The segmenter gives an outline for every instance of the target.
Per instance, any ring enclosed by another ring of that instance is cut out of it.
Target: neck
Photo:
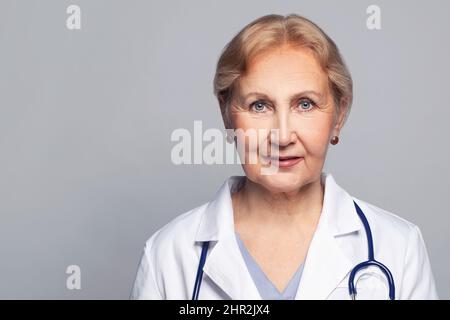
[[[233,195],[233,206],[237,208],[235,211],[235,220],[238,224],[247,222],[258,225],[277,226],[283,228],[287,228],[302,229],[316,226],[321,214],[324,194],[324,189],[320,178],[303,186],[299,189],[288,193],[275,193],[265,188],[261,185],[253,182],[247,178],[243,187]]]

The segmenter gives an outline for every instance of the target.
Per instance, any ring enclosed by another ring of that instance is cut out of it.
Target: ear
[[[220,109],[222,118],[224,125],[225,128],[228,128],[229,122],[228,117],[226,113],[226,107],[225,105],[221,103],[220,105]]]
[[[225,129],[229,129],[232,128],[231,123],[231,119],[229,119],[229,115],[226,109],[226,103],[223,97],[224,96],[219,96],[219,102],[221,113],[221,114]]]
[[[334,135],[340,136],[339,135],[341,130],[344,124],[346,113],[347,115],[348,103],[348,99],[344,98],[341,98],[340,101],[339,107],[339,111],[336,116],[336,122],[334,128]]]
[[[222,111],[222,117],[225,129],[229,129],[231,128],[230,126],[230,122],[228,118],[228,115],[224,112],[226,111]]]

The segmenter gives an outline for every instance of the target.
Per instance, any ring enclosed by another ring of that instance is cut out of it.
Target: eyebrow
[[[293,101],[291,100],[297,99],[307,94],[312,94],[316,96],[320,99],[321,98],[324,96],[320,93],[316,91],[312,90],[307,90],[297,93],[296,93],[290,96],[289,99],[289,100]],[[260,96],[266,99],[271,100],[269,96],[264,93],[260,92],[251,92],[242,97],[244,100],[248,99],[248,97],[253,95]]]

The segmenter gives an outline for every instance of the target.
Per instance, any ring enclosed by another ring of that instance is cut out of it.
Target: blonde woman
[[[335,44],[314,22],[293,13],[287,16],[268,15],[251,22],[230,41],[224,49],[217,64],[214,87],[226,129],[277,131],[277,135],[258,136],[265,142],[257,147],[248,146],[241,155],[245,176],[233,176],[227,179],[212,200],[179,216],[152,235],[146,243],[131,295],[135,299],[438,299],[435,284],[425,244],[418,227],[394,214],[352,196],[339,186],[332,175],[322,171],[329,146],[338,144],[340,132],[349,114],[352,102],[352,78]],[[265,144],[278,153],[260,153],[260,146]],[[274,166],[277,170],[271,174],[263,174],[263,167]],[[235,144],[237,135],[227,141]],[[257,162],[246,161],[255,155]]]

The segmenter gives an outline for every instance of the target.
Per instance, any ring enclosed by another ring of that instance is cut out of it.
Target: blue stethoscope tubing
[[[372,234],[368,220],[361,209],[354,200],[353,202],[358,215],[363,224],[367,238],[368,248],[368,260],[360,263],[353,268],[350,273],[348,283],[349,293],[352,300],[355,300],[357,292],[354,282],[355,275],[360,270],[370,266],[375,266],[381,270],[387,278],[389,287],[389,296],[390,300],[395,300],[395,283],[391,272],[386,266],[374,258],[374,250]],[[202,243],[202,250],[199,263],[194,287],[192,296],[192,300],[198,300],[203,274],[203,269],[206,259],[207,253],[209,246],[209,240]]]
[[[389,269],[385,265],[378,261],[374,257],[374,248],[372,234],[370,226],[368,221],[366,217],[361,209],[355,201],[353,201],[358,215],[364,226],[367,239],[368,247],[368,260],[360,263],[353,268],[350,273],[348,285],[349,289],[349,294],[354,301],[357,293],[354,283],[355,274],[360,270],[370,266],[374,266],[378,268],[383,272],[386,277],[388,281],[389,289],[389,296],[390,300],[395,300],[395,285],[394,280],[392,274]]]

